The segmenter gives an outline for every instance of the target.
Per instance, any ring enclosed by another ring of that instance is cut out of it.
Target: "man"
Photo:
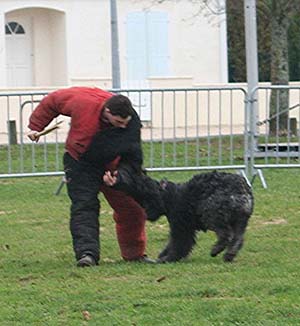
[[[111,93],[97,88],[81,87],[73,87],[53,92],[44,98],[30,116],[28,137],[33,141],[39,140],[38,132],[42,130],[56,117],[60,114],[71,117],[70,128],[65,145],[64,164],[68,194],[71,200],[70,227],[77,266],[81,267],[97,265],[100,259],[99,246],[99,217],[100,203],[98,197],[99,191],[102,192],[113,209],[118,241],[122,257],[127,261],[154,262],[145,255],[146,238],[145,229],[145,212],[132,198],[103,184],[102,179],[104,172],[108,170],[114,172],[121,161],[132,162],[135,169],[141,169],[142,161],[142,155],[140,133],[141,123],[128,98],[122,95],[115,95]]]

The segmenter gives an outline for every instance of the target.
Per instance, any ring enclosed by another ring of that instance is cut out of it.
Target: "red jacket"
[[[106,100],[114,95],[111,93],[97,88],[83,87],[72,87],[65,89],[59,90],[51,93],[42,100],[30,117],[28,126],[31,130],[40,131],[44,129],[54,118],[61,114],[66,116],[71,117],[71,123],[65,146],[66,150],[74,159],[78,159],[80,155],[86,151],[94,135],[101,129],[100,122],[100,116]]]

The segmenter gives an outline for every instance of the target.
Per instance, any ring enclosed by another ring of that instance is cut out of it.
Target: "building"
[[[0,31],[0,88],[10,89],[15,87],[28,88],[54,88],[73,85],[93,85],[106,88],[111,88],[111,43],[110,0],[0,0],[0,23],[3,27]],[[226,18],[217,16],[212,23],[202,13],[195,15],[200,7],[189,0],[175,1],[167,1],[161,4],[154,4],[152,0],[118,0],[119,51],[121,72],[121,87],[184,87],[204,84],[227,83]]]

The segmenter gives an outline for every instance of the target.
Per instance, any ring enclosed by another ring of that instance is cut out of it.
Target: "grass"
[[[242,135],[235,135],[234,136],[212,137],[208,139],[204,138],[194,139],[184,141],[178,140],[171,142],[143,142],[144,162],[146,168],[181,166],[191,166],[224,165],[233,164],[238,165],[243,164],[243,152],[244,140]],[[64,144],[50,144],[42,143],[35,143],[19,145],[12,145],[10,146],[0,145],[0,174],[13,173],[21,173],[62,171],[62,156],[64,152]]]
[[[175,139],[173,141],[153,142],[143,142],[144,162],[144,168],[150,168],[173,167],[187,166],[194,167],[205,166],[244,165],[244,151],[245,141],[243,135],[220,136],[222,135],[183,140]],[[62,158],[64,151],[64,143],[54,143],[41,142],[21,145],[0,145],[0,174],[21,173],[52,172],[63,171]],[[295,163],[299,163],[299,158],[267,158],[264,160],[259,160],[255,163],[275,163],[280,164]],[[267,140],[272,143],[277,141],[283,143],[287,141],[285,137],[278,139],[271,137]],[[258,139],[258,144],[264,144],[266,140],[263,136]],[[289,143],[298,142],[298,138],[289,138]]]
[[[221,257],[211,258],[208,253],[215,239],[214,233],[200,234],[197,244],[191,256],[183,262],[161,265],[144,265],[136,263],[127,263],[121,260],[115,235],[111,209],[103,199],[101,213],[101,262],[98,267],[87,269],[75,268],[69,228],[69,201],[64,187],[59,197],[53,195],[60,182],[60,178],[0,179],[0,326],[32,326],[125,325],[149,326],[154,325],[191,326],[222,325],[285,326],[300,325],[299,279],[300,259],[299,253],[300,215],[299,169],[291,170],[269,170],[264,173],[268,186],[267,190],[263,189],[257,178],[254,185],[255,209],[247,230],[245,244],[234,264],[225,264]],[[162,217],[159,222],[147,225],[149,256],[155,257],[167,241],[168,225]],[[163,173],[172,180],[182,181],[187,179],[191,173]],[[153,177],[160,178],[163,174],[152,173]]]

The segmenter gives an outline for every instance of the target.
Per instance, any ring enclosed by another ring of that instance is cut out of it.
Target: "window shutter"
[[[140,12],[135,12],[128,14],[127,27],[127,58],[128,80],[143,80],[147,78],[146,50],[145,25],[145,17],[144,13]]]
[[[163,12],[148,12],[146,21],[147,23],[148,49],[149,60],[148,63],[148,76],[165,76],[169,74],[169,67],[168,63],[169,59],[168,52],[168,21],[167,14]]]
[[[161,12],[155,12],[149,11],[147,12],[137,12],[129,13],[127,17],[127,62],[128,80],[144,80],[151,76],[164,76],[169,74],[168,38],[168,18],[167,13]]]

